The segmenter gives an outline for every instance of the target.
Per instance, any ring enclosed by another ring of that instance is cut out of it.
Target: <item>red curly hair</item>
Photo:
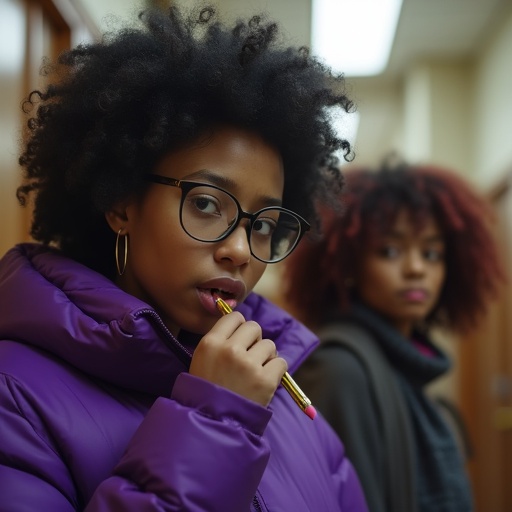
[[[463,332],[472,327],[479,316],[485,311],[488,300],[494,297],[505,277],[498,255],[498,249],[490,227],[493,215],[490,205],[454,172],[434,166],[401,164],[393,166],[385,164],[378,170],[355,168],[345,173],[345,186],[339,198],[342,206],[338,209],[322,207],[323,236],[317,242],[306,238],[288,259],[283,273],[285,302],[293,312],[311,327],[319,325],[334,308],[343,311],[349,311],[353,297],[347,284],[355,273],[356,263],[376,235],[381,234],[393,223],[398,213],[405,208],[418,228],[427,217],[433,216],[444,235],[446,247],[446,277],[439,302],[426,320],[429,325],[443,325],[455,331]]]

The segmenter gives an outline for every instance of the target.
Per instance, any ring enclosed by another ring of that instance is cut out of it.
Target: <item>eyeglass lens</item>
[[[181,213],[181,221],[184,229],[192,237],[202,241],[214,241],[220,239],[231,227],[237,221],[239,212],[238,207],[233,198],[221,190],[206,186],[198,186],[189,191],[183,201]],[[253,222],[249,234],[249,243],[253,254],[256,258],[268,262],[278,261],[286,256],[294,247],[301,233],[300,220],[293,215],[277,208],[263,209]]]

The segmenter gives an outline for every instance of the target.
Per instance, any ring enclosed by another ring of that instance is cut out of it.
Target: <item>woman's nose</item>
[[[240,224],[234,230],[227,238],[216,243],[215,258],[219,260],[230,260],[234,266],[240,266],[249,262],[251,258],[251,253],[249,241],[249,235],[246,227]]]
[[[406,273],[415,275],[424,273],[425,267],[425,262],[423,257],[421,251],[417,250],[409,250],[406,255],[405,262],[404,261],[405,269]]]

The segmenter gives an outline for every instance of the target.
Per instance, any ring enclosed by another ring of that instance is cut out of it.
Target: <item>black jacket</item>
[[[325,326],[319,333],[323,343],[310,357],[294,377],[314,404],[331,424],[341,438],[361,480],[371,512],[467,512],[472,510],[471,492],[461,456],[453,435],[434,403],[426,396],[424,386],[450,369],[450,361],[424,336],[416,333],[415,338],[430,349],[432,355],[422,355],[413,344],[372,311],[362,306],[356,306],[352,315]]]

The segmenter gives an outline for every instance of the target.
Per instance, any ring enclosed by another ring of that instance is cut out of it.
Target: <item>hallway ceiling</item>
[[[413,61],[433,58],[454,59],[468,58],[477,53],[481,45],[485,44],[486,39],[493,29],[499,23],[503,13],[512,9],[512,0],[404,0],[391,55],[385,74],[389,76],[399,74]]]

